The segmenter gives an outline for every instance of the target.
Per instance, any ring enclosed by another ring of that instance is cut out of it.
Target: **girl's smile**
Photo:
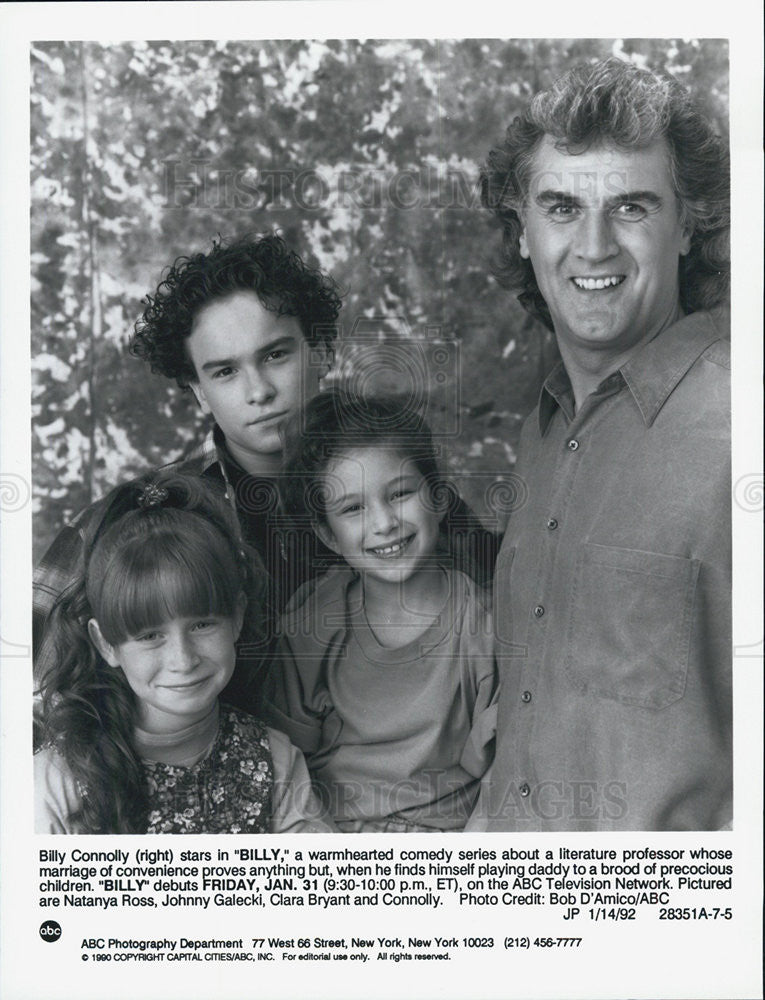
[[[432,560],[437,545],[441,516],[434,508],[428,485],[414,461],[401,455],[396,449],[377,446],[354,448],[332,460],[322,479],[325,497],[325,519],[316,526],[323,541],[357,571],[390,582],[402,582],[410,578]]]
[[[235,664],[235,644],[242,623],[243,609],[241,602],[234,617],[218,615],[173,618],[152,629],[114,645],[105,640],[95,619],[88,623],[91,637],[105,660],[114,668],[121,668],[139,703],[138,722],[143,729],[156,733],[170,733],[184,728],[205,717],[212,709],[218,696],[232,676]]]
[[[170,690],[179,691],[189,691],[197,688],[201,685],[206,683],[211,677],[203,677],[197,680],[184,683],[158,685],[164,687]]]
[[[400,540],[383,546],[380,546],[367,550],[380,558],[395,558],[402,554],[407,548],[410,542],[414,539],[415,535],[410,535]]]

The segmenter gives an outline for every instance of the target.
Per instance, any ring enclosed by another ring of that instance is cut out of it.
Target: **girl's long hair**
[[[132,742],[139,706],[121,668],[110,667],[96,650],[87,633],[88,620],[95,617],[105,638],[112,646],[175,617],[213,614],[233,616],[242,593],[248,598],[248,620],[262,620],[257,604],[267,588],[253,568],[252,555],[243,549],[237,520],[229,504],[198,478],[162,472],[116,488],[102,502],[102,513],[88,525],[74,580],[56,601],[46,628],[52,631],[55,653],[50,667],[41,679],[38,741],[55,748],[65,759],[81,793],[81,804],[71,823],[86,833],[133,833],[147,830],[148,800],[143,769]],[[256,638],[257,626],[250,624],[249,641]]]
[[[322,479],[332,459],[357,448],[387,448],[412,461],[427,483],[432,508],[442,514],[437,553],[447,564],[466,573],[481,584],[487,584],[491,579],[500,541],[499,536],[483,527],[479,519],[461,497],[456,487],[441,471],[437,449],[429,426],[420,410],[406,401],[390,396],[367,396],[351,393],[339,388],[332,388],[314,397],[287,430],[285,474],[282,480],[283,502],[288,515],[305,527],[325,518],[326,489]]]

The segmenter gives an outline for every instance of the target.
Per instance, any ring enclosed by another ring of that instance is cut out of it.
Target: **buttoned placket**
[[[223,458],[218,450],[216,460],[222,476],[225,488],[225,497],[231,505],[238,519],[239,515],[236,499],[236,492],[231,483],[228,476]],[[283,562],[289,562],[289,555],[286,545],[283,532],[279,531],[277,537],[279,549],[279,553]],[[276,491],[278,510],[278,514],[282,521],[286,519],[280,490],[276,487]]]
[[[517,791],[523,801],[531,800],[532,804],[528,812],[533,816],[536,776],[531,739],[537,703],[535,692],[539,679],[539,672],[545,660],[547,634],[552,616],[560,613],[561,609],[551,606],[547,588],[554,577],[556,557],[565,531],[565,516],[591,424],[605,416],[599,407],[623,386],[623,378],[617,373],[602,383],[599,388],[568,421],[565,407],[556,409],[543,433],[560,433],[562,438],[553,475],[556,488],[549,500],[547,514],[537,518],[536,536],[540,555],[536,589],[537,602],[528,609],[528,654],[522,662],[520,681],[514,714],[517,724]],[[566,421],[565,428],[555,427],[555,421]]]

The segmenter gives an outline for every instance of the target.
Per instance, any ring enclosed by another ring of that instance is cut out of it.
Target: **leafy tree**
[[[314,263],[332,272],[346,293],[336,377],[358,377],[430,398],[434,426],[445,433],[443,455],[471,502],[487,516],[486,491],[513,468],[518,431],[556,354],[552,340],[494,281],[490,271],[500,235],[479,206],[477,183],[481,162],[528,97],[576,62],[617,54],[674,73],[689,87],[724,132],[726,128],[727,51],[724,42],[671,39],[519,40],[223,41],[219,42],[37,43],[32,51],[31,166],[32,198],[32,326],[36,551],[38,557],[65,519],[122,478],[171,460],[200,437],[203,423],[191,398],[129,357],[125,347],[142,301],[175,256],[210,247],[211,238],[277,229]]]

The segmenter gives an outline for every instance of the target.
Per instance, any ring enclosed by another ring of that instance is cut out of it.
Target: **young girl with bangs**
[[[88,530],[76,581],[62,594],[52,612],[56,656],[40,682],[40,749],[35,756],[36,830],[45,833],[217,833],[318,832],[332,830],[313,794],[302,755],[285,736],[221,700],[231,688],[237,657],[236,644],[247,618],[249,643],[255,642],[264,611],[255,591],[266,587],[254,574],[252,558],[243,550],[235,517],[227,502],[210,491],[200,479],[167,473],[116,488],[105,501],[103,517]]]
[[[317,536],[338,558],[324,576],[300,589],[289,603],[281,625],[281,665],[268,717],[304,751],[315,785],[341,832],[459,831],[470,816],[480,781],[490,763],[494,748],[496,676],[492,624],[486,595],[474,577],[487,575],[474,556],[492,550],[494,542],[441,475],[430,430],[418,413],[392,399],[352,397],[334,389],[321,394],[307,405],[299,430],[288,445],[285,503],[293,518],[312,525]]]

